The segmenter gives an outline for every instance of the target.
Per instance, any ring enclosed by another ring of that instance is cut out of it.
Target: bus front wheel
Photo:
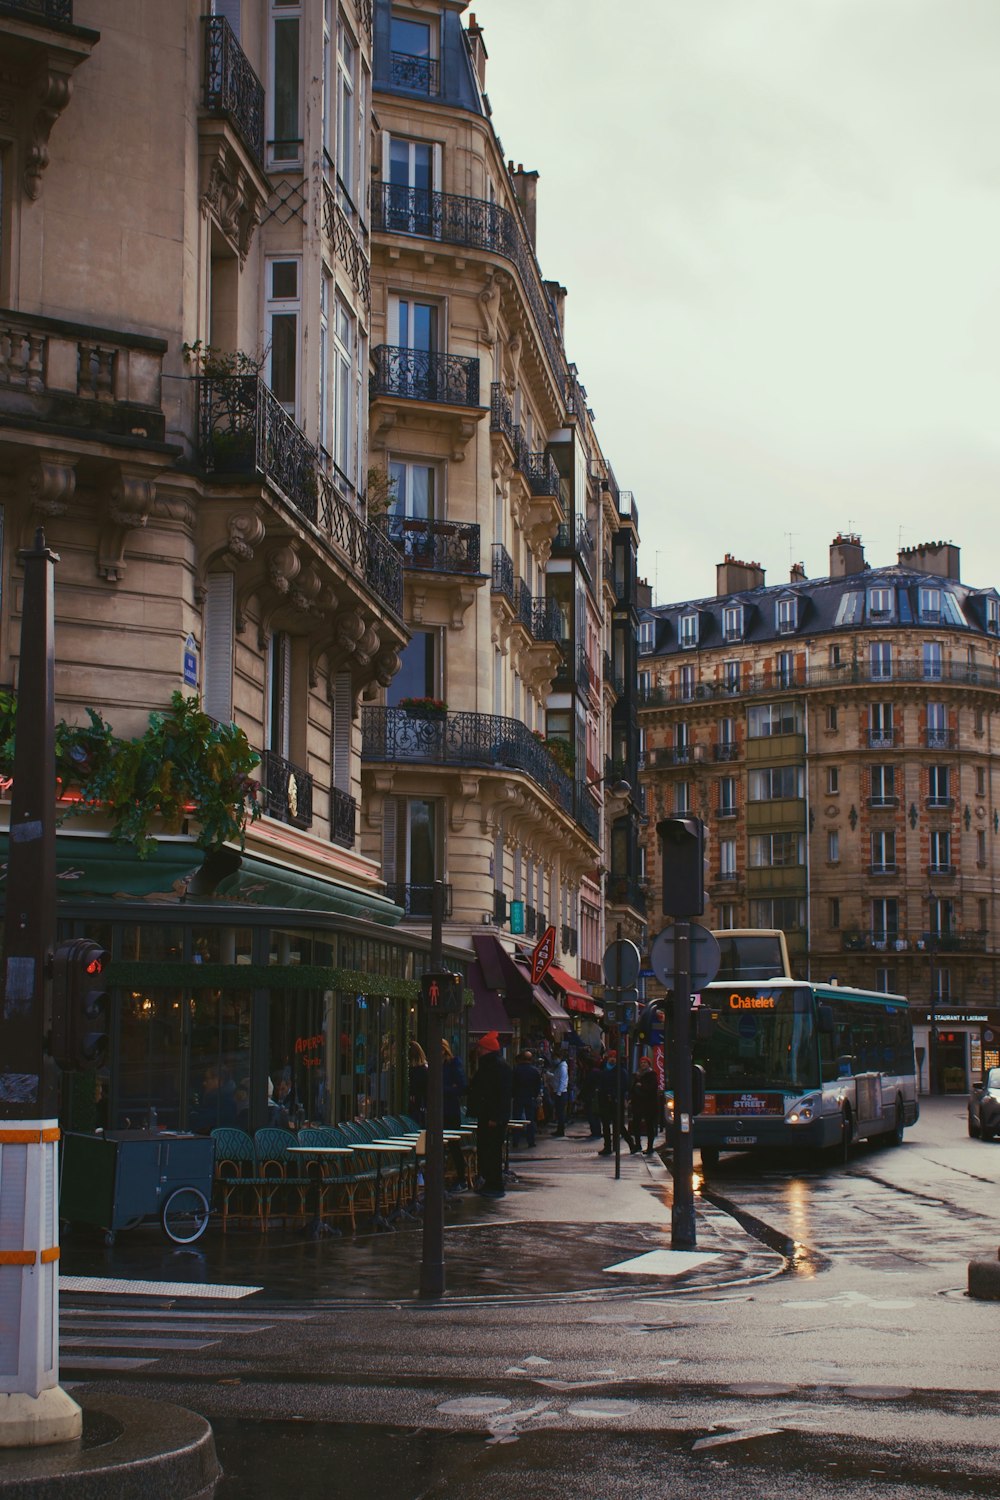
[[[891,1137],[891,1145],[897,1147],[903,1145],[904,1135],[904,1113],[901,1101],[897,1099],[895,1110],[895,1119],[893,1131]]]
[[[853,1120],[850,1108],[845,1106],[842,1114],[841,1133],[840,1139],[833,1148],[834,1159],[841,1164],[847,1164],[853,1139]]]

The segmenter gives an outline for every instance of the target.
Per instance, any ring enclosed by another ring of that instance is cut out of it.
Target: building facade
[[[645,783],[654,819],[686,812],[702,816],[707,827],[706,923],[713,927],[781,927],[788,937],[794,973],[907,995],[913,1008],[923,1089],[964,1092],[971,1077],[996,1062],[1000,1034],[997,881],[1000,852],[1000,697],[1000,600],[994,588],[973,588],[960,582],[959,549],[943,542],[905,550],[890,567],[868,566],[858,536],[835,538],[828,577],[810,580],[798,565],[785,585],[765,586],[763,569],[728,556],[719,566],[716,595],[647,611],[640,625],[640,719],[645,732]]]

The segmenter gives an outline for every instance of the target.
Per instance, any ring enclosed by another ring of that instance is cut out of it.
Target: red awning
[[[544,977],[544,981],[550,982],[563,993],[563,1004],[567,1010],[585,1014],[600,1014],[599,1008],[580,981],[556,965],[551,965]]]

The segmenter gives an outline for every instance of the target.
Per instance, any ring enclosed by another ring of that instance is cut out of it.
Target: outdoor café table
[[[384,1153],[389,1154],[404,1155],[415,1147],[412,1143],[401,1140],[396,1144],[387,1144],[368,1141],[359,1144],[358,1150],[375,1152],[376,1168],[374,1225],[378,1228],[386,1230],[393,1228],[390,1220],[381,1212],[382,1186],[381,1155]]]
[[[346,1157],[354,1156],[353,1148],[347,1147],[315,1146],[291,1146],[287,1148],[288,1154],[299,1154],[309,1157],[323,1158]],[[321,1209],[323,1181],[316,1177],[313,1191],[315,1192],[314,1207],[314,1218],[310,1227],[310,1233],[317,1237],[323,1234],[341,1233],[339,1229],[323,1223]]]

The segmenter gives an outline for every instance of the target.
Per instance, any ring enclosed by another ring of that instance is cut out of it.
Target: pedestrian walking
[[[635,1154],[640,1151],[642,1138],[645,1134],[648,1143],[645,1154],[653,1155],[658,1122],[659,1106],[659,1094],[656,1074],[650,1059],[644,1056],[639,1059],[636,1073],[629,1090],[629,1143],[631,1152]]]
[[[512,1120],[525,1120],[524,1136],[529,1149],[536,1145],[536,1119],[542,1092],[542,1074],[534,1062],[532,1051],[526,1049],[519,1054],[513,1070],[512,1085]]]
[[[556,1127],[554,1134],[557,1138],[565,1136],[565,1129],[568,1099],[569,1079],[568,1063],[564,1052],[558,1052],[551,1073],[551,1087]]]
[[[477,1154],[480,1173],[483,1179],[482,1196],[497,1198],[505,1196],[503,1173],[503,1152],[507,1126],[510,1119],[512,1092],[512,1070],[501,1054],[498,1033],[494,1031],[481,1036],[478,1044],[480,1064],[468,1087],[469,1106],[477,1118]]]
[[[610,1155],[614,1153],[618,1141],[620,1101],[619,1092],[621,1087],[618,1057],[614,1050],[606,1054],[597,1083],[597,1100],[603,1138],[603,1146],[598,1155]]]

